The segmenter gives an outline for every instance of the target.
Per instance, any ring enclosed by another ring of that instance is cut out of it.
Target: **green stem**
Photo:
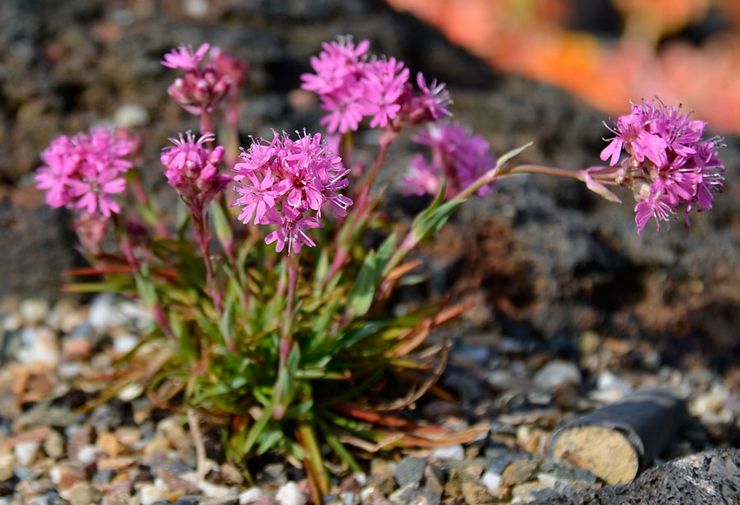
[[[318,503],[321,503],[321,497],[327,493],[329,489],[329,485],[328,478],[320,448],[318,443],[313,425],[308,421],[304,420],[299,422],[297,432],[299,440],[303,448],[306,453],[305,457],[307,464],[307,470],[316,489],[313,494],[318,495],[313,497]]]

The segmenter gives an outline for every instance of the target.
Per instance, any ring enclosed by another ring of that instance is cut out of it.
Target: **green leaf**
[[[371,306],[374,297],[377,279],[379,275],[377,264],[375,251],[370,251],[365,257],[361,268],[354,285],[348,296],[348,307],[352,316],[359,317],[367,313]]]
[[[366,314],[372,305],[374,298],[376,289],[380,281],[382,273],[387,263],[396,249],[396,235],[395,233],[386,238],[386,239],[377,251],[371,251],[366,255],[359,273],[354,285],[348,296],[348,304],[351,314],[356,317],[360,317]]]
[[[497,159],[496,167],[499,168],[503,166],[511,159],[517,156],[522,152],[533,145],[535,142],[529,142],[521,146],[513,149],[505,153]]]
[[[223,247],[229,247],[233,242],[234,236],[233,234],[232,221],[222,202],[218,201],[214,201],[211,205],[211,213],[213,217],[214,228],[217,238]]]
[[[437,233],[444,225],[447,221],[450,215],[466,201],[457,198],[443,203],[446,190],[446,185],[443,183],[438,193],[432,203],[416,217],[412,225],[414,240],[414,245],[426,238]]]

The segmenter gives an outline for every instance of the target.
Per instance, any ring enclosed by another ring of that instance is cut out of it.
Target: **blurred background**
[[[595,163],[609,131],[601,124],[626,110],[629,100],[659,96],[668,103],[682,102],[727,139],[722,155],[728,167],[728,184],[711,212],[696,216],[690,229],[678,220],[658,235],[653,228],[637,237],[630,194],[621,206],[602,201],[576,182],[543,178],[519,178],[502,183],[492,197],[471,202],[423,252],[429,279],[420,295],[436,297],[449,293],[472,306],[465,319],[472,327],[520,338],[547,338],[564,354],[572,351],[574,337],[591,330],[664,350],[665,360],[695,360],[702,355],[740,381],[736,360],[740,319],[740,189],[736,183],[740,152],[740,43],[737,32],[739,0],[223,0],[0,0],[0,259],[0,296],[58,298],[66,269],[81,263],[66,214],[44,206],[43,194],[34,188],[33,172],[46,145],[60,133],[71,134],[100,123],[130,128],[144,138],[141,166],[148,182],[164,199],[174,197],[164,181],[158,153],[169,137],[198,124],[165,94],[175,75],[159,64],[163,54],[176,45],[210,42],[250,62],[240,123],[244,144],[248,135],[270,135],[272,130],[320,129],[321,110],[314,96],[300,89],[300,77],[323,42],[344,33],[371,40],[375,52],[403,58],[413,72],[421,71],[448,83],[454,100],[454,118],[484,136],[498,155],[533,140],[520,160],[578,169]],[[398,180],[414,150],[405,140],[394,147],[387,173]],[[407,221],[412,213],[397,187],[392,187],[387,211],[395,219]],[[377,138],[363,133],[357,139],[372,154]]]
[[[583,98],[599,109],[614,115],[625,111],[629,100],[659,96],[668,103],[682,103],[710,122],[716,130],[727,133],[740,133],[740,3],[736,0],[387,0],[397,9],[411,12],[438,27],[453,41],[465,47],[496,68],[557,85]]]

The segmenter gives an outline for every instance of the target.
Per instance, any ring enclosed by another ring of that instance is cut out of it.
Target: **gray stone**
[[[609,486],[598,490],[589,490],[544,501],[541,505],[586,505],[596,503],[604,505],[681,504],[733,504],[740,503],[740,449],[728,448],[709,451],[692,455],[649,469],[628,485]]]
[[[412,483],[418,485],[423,477],[426,466],[427,464],[425,459],[408,456],[400,460],[396,466],[394,473],[394,477],[399,486],[402,487]]]
[[[547,391],[565,386],[577,386],[581,384],[581,373],[577,366],[571,362],[555,360],[548,363],[536,372],[534,379],[534,383],[536,387],[542,390]]]

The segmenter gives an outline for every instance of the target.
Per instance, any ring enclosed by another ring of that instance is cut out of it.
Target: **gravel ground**
[[[64,298],[52,305],[41,299],[5,299],[0,305],[3,362],[0,372],[0,504],[59,504],[86,505],[90,503],[275,503],[301,505],[308,500],[308,485],[300,469],[281,462],[263,462],[254,473],[256,481],[250,487],[236,467],[224,462],[217,428],[206,433],[210,470],[204,481],[195,474],[195,452],[183,413],[159,408],[136,381],[124,380],[118,388],[115,361],[136,345],[143,330],[151,323],[145,311],[132,302],[101,294],[85,306]],[[441,385],[457,397],[455,401],[427,399],[418,404],[413,417],[459,430],[482,422],[491,423],[487,434],[473,443],[405,454],[365,455],[365,473],[348,476],[339,472],[324,503],[345,505],[363,503],[425,504],[454,503],[529,503],[548,499],[569,500],[584,490],[597,490],[605,484],[590,472],[549,459],[549,441],[554,429],[580,413],[619,399],[637,387],[663,385],[687,400],[692,419],[656,463],[737,443],[740,397],[738,377],[723,377],[698,363],[686,371],[663,365],[661,355],[647,344],[634,346],[587,331],[579,339],[579,349],[568,356],[550,342],[492,334],[459,335]],[[150,343],[141,351],[151,363],[162,351]],[[95,402],[102,392],[114,385],[107,401]],[[737,473],[728,482],[738,488]]]

